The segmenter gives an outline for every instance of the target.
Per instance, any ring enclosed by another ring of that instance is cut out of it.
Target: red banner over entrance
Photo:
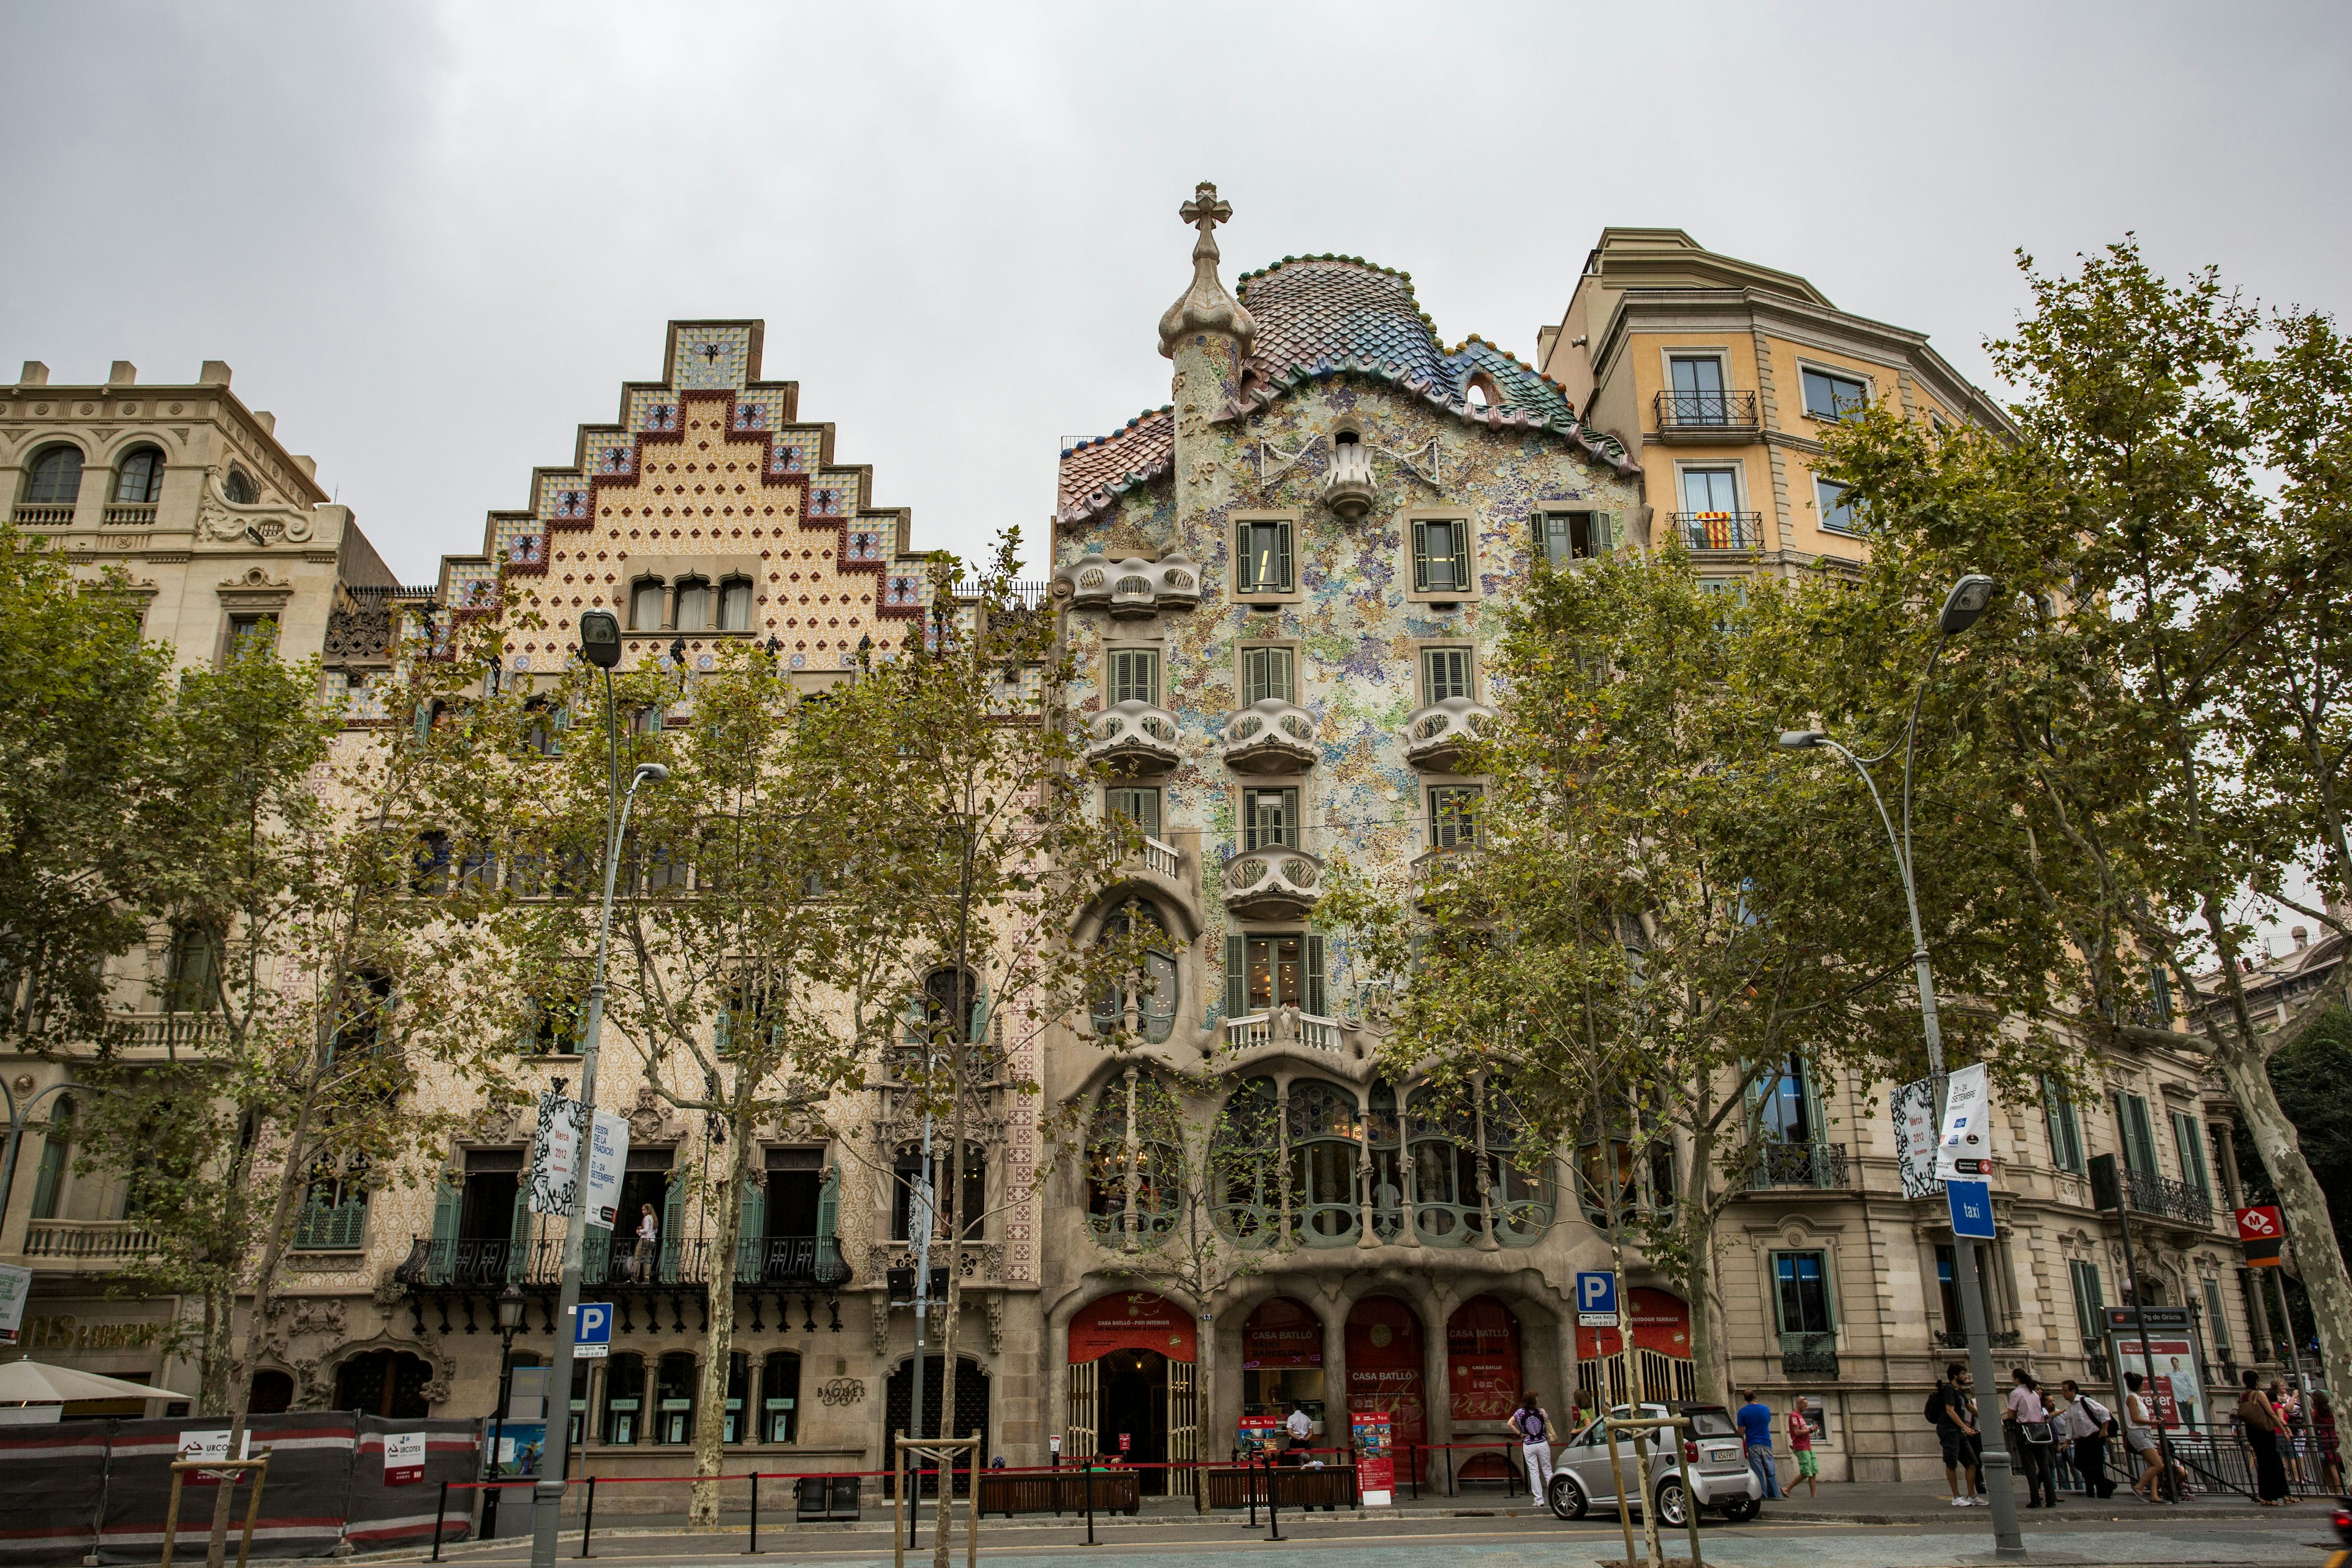
[[[1426,1441],[1423,1341],[1419,1319],[1412,1309],[1393,1297],[1370,1296],[1355,1303],[1345,1325],[1349,1407],[1351,1412],[1385,1411],[1391,1417],[1390,1435],[1396,1443],[1419,1445]]]
[[[1628,1293],[1633,1347],[1680,1359],[1693,1357],[1688,1305],[1667,1291],[1638,1287]],[[1580,1328],[1578,1333],[1579,1358],[1588,1361],[1616,1354],[1623,1348],[1619,1330]]]
[[[1319,1367],[1323,1363],[1323,1329],[1320,1321],[1304,1305],[1291,1299],[1276,1297],[1263,1303],[1249,1317],[1243,1332],[1244,1368]]]
[[[1504,1421],[1516,1405],[1522,1386],[1519,1325],[1512,1312],[1494,1297],[1482,1295],[1464,1303],[1449,1319],[1446,1330],[1452,1417],[1457,1421]]]
[[[1085,1306],[1074,1317],[1069,1327],[1067,1361],[1085,1363],[1118,1350],[1150,1350],[1176,1362],[1192,1363],[1197,1359],[1196,1326],[1188,1311],[1154,1292],[1129,1292],[1105,1296]]]

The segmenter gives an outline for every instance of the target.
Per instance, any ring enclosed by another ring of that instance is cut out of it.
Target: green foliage
[[[78,581],[47,542],[0,521],[0,1044],[34,1052],[103,1037],[110,1031],[102,967],[144,934],[139,911],[157,871],[169,868],[140,830],[148,775],[165,753],[159,725],[168,650],[140,639],[142,602],[116,573],[94,584]]]

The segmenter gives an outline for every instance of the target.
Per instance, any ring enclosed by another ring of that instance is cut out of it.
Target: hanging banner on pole
[[[538,1121],[528,1176],[529,1206],[531,1212],[551,1215],[569,1215],[577,1196],[584,1103],[561,1095],[551,1089],[542,1092],[538,1104]]]
[[[1979,1178],[1990,1175],[1993,1164],[1990,1129],[1990,1088],[1987,1068],[1980,1063],[1959,1069],[1949,1076],[1945,1116],[1935,1170],[1936,1178],[1948,1182],[1958,1178]]]
[[[0,1345],[12,1345],[19,1342],[24,1310],[29,1293],[33,1277],[29,1268],[0,1264]]]
[[[1933,1196],[1941,1185],[1936,1174],[1937,1131],[1935,1119],[1932,1079],[1924,1079],[1900,1087],[1890,1096],[1890,1110],[1893,1119],[1900,1179],[1906,1198]]]
[[[593,1119],[586,1175],[585,1213],[587,1224],[609,1230],[615,1225],[620,1189],[625,1176],[629,1142],[629,1122],[616,1113],[597,1110]]]

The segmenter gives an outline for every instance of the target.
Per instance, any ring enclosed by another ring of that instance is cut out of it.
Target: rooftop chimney
[[[47,384],[48,378],[48,368],[44,363],[35,360],[24,361],[18,384],[22,386],[39,386]]]
[[[2304,926],[2298,925],[2292,928],[2291,934],[2296,952],[2305,951],[2309,944],[2308,930]]]
[[[199,376],[199,384],[226,386],[230,384],[232,374],[230,366],[225,362],[206,360],[203,362]]]
[[[274,413],[265,410],[254,410],[252,416],[265,433],[274,435],[275,422]]]
[[[110,363],[108,383],[110,386],[132,385],[136,384],[137,376],[136,366],[130,361],[115,361]]]

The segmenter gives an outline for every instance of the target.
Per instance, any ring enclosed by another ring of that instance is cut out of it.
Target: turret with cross
[[[1175,358],[1176,345],[1187,333],[1215,332],[1232,337],[1240,352],[1245,353],[1256,329],[1252,317],[1224,288],[1216,270],[1221,255],[1213,231],[1232,217],[1232,205],[1219,197],[1213,183],[1201,182],[1192,198],[1179,208],[1181,220],[1200,232],[1192,253],[1194,275],[1187,292],[1163,314],[1160,326],[1160,353],[1167,357]]]

